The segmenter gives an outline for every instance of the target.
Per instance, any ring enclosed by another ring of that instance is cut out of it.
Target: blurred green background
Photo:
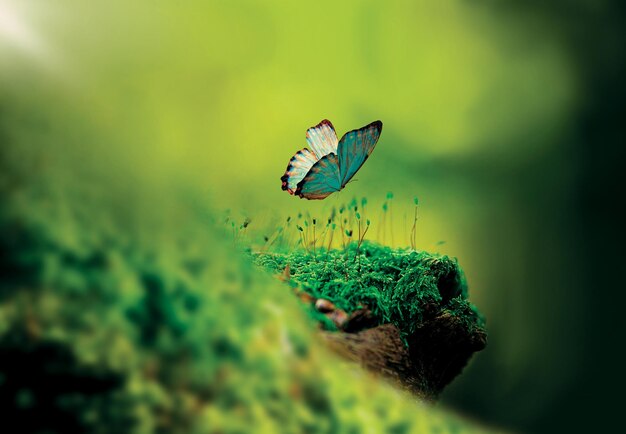
[[[367,196],[373,209],[379,209],[388,191],[394,191],[394,245],[408,246],[406,214],[411,218],[413,196],[420,198],[417,248],[455,255],[466,272],[472,300],[486,316],[490,342],[446,392],[441,402],[471,417],[499,427],[534,432],[591,427],[610,422],[608,416],[582,417],[615,411],[616,403],[603,393],[618,365],[609,355],[618,315],[616,300],[619,236],[611,227],[622,218],[612,204],[620,199],[617,180],[624,136],[618,125],[624,96],[623,5],[606,1],[515,2],[443,0],[437,1],[256,2],[252,1],[124,2],[4,2],[0,4],[0,117],[3,146],[10,144],[12,154],[33,159],[33,177],[41,165],[56,167],[60,176],[79,185],[90,179],[107,179],[102,188],[125,192],[116,199],[119,209],[152,204],[165,192],[185,195],[217,211],[230,209],[261,227],[303,210],[319,217],[353,196]],[[332,120],[339,135],[380,118],[385,123],[381,139],[372,157],[344,191],[321,202],[306,202],[280,191],[279,180],[292,154],[305,145],[304,131],[324,118]]]

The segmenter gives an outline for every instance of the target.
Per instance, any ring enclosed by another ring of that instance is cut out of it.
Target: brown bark
[[[358,363],[366,369],[389,380],[399,386],[424,399],[435,400],[440,393],[462,370],[474,352],[479,351],[486,346],[486,332],[480,328],[470,334],[458,318],[445,312],[427,321],[404,343],[396,326],[389,324],[382,325],[352,333],[342,331],[336,332],[323,332],[323,336],[330,348],[347,359]]]

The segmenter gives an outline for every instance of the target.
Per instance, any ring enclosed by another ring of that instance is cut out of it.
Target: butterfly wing
[[[322,158],[322,157],[331,153],[337,153],[338,139],[334,128],[331,122],[327,119],[323,120],[317,125],[308,129],[306,135],[307,142],[315,154],[318,160]]]
[[[284,175],[281,177],[282,185],[282,190],[286,190],[293,195],[297,187],[297,185],[306,175],[313,166],[319,159],[309,149],[305,148],[296,153],[290,160]]]
[[[382,121],[376,121],[362,128],[348,132],[342,137],[338,145],[339,172],[341,188],[345,186],[365,162],[374,149],[382,131]]]
[[[326,155],[314,164],[304,178],[298,184],[295,192],[300,198],[313,199],[323,199],[332,193],[341,190],[339,163],[337,154],[332,153]]]
[[[305,148],[294,155],[288,165],[286,172],[281,178],[283,190],[307,199],[323,199],[334,192],[340,191],[361,167],[374,149],[382,130],[382,122],[376,121],[360,129],[351,131],[345,134],[339,143],[332,123],[327,120],[323,120],[317,125],[307,130],[307,140],[313,151]]]

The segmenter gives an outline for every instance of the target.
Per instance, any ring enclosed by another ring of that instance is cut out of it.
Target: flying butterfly
[[[315,126],[308,129],[306,135],[306,139],[312,150],[305,148],[297,152],[290,160],[284,175],[281,177],[282,189],[301,198],[320,200],[343,189],[365,162],[374,149],[382,131],[382,121],[373,122],[359,129],[348,131],[338,142],[334,127],[331,122],[325,119]]]

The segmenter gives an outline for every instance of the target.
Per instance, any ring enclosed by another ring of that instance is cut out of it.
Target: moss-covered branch
[[[309,296],[300,298],[307,302],[310,315],[319,321],[325,330],[339,332],[324,334],[332,347],[346,357],[395,380],[421,397],[434,398],[461,371],[473,353],[482,349],[487,344],[483,318],[469,301],[466,281],[457,261],[446,256],[408,250],[397,250],[366,242],[361,245],[352,242],[346,250],[332,250],[316,255],[301,251],[288,254],[264,254],[256,256],[256,262],[277,273],[288,271],[290,283]]]

